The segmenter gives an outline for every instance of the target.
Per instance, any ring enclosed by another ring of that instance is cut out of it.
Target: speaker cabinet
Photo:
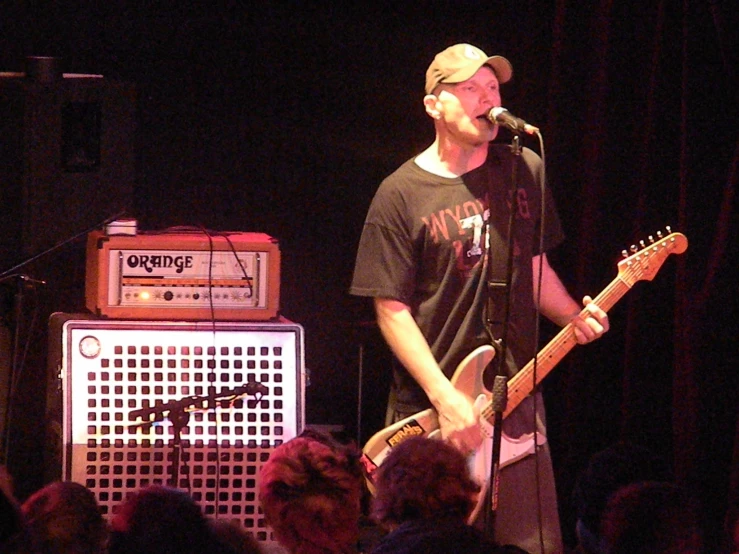
[[[304,381],[303,328],[286,320],[275,322],[183,322],[77,319],[71,314],[53,314],[50,320],[50,335],[57,337],[58,351],[51,354],[51,363],[58,367],[57,384],[61,399],[61,478],[82,483],[94,492],[106,516],[114,515],[127,495],[148,484],[170,484],[177,473],[177,487],[189,491],[208,517],[238,520],[261,541],[273,541],[258,508],[258,474],[274,447],[302,432],[304,424]],[[263,389],[234,399],[232,394],[248,389]],[[177,443],[177,421],[182,428]]]

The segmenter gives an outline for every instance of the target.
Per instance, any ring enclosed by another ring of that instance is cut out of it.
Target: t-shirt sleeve
[[[372,223],[366,223],[360,240],[350,292],[352,294],[360,296],[390,298],[409,303],[413,271],[407,247],[404,240],[391,230]]]
[[[414,288],[416,265],[413,241],[409,229],[402,196],[396,187],[383,183],[372,202],[361,235],[356,258],[353,277],[349,292],[356,296],[391,298],[409,304]]]

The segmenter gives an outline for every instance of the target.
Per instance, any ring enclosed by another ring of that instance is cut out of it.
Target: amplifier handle
[[[261,302],[262,295],[261,294],[262,281],[268,282],[269,276],[264,279],[258,279],[258,276],[262,275],[262,252],[256,252],[256,271],[251,288],[252,298],[252,304],[257,307],[261,307],[263,305]],[[264,269],[268,270],[268,266]]]
[[[122,302],[122,298],[123,292],[122,288],[123,286],[123,251],[119,249],[118,254],[118,284],[117,305],[121,306]]]

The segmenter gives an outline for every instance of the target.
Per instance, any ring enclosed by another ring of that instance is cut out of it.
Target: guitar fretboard
[[[577,343],[574,331],[574,325],[569,323],[540,351],[537,357],[531,360],[509,381],[507,403],[504,418],[508,416],[542,381]],[[617,277],[594,301],[600,307],[607,312],[630,288],[627,284]],[[587,310],[582,310],[581,317],[587,317]]]
[[[592,301],[607,313],[638,280],[651,280],[659,269],[667,256],[673,253],[683,253],[687,247],[687,238],[679,233],[673,233],[668,236],[630,256],[619,263],[619,275]],[[508,382],[507,404],[503,415],[504,419],[531,393],[562,359],[577,343],[573,323],[569,323],[531,360]],[[494,412],[491,401],[482,409],[481,416],[493,423]],[[578,316],[584,319],[589,315],[587,309],[583,309]]]

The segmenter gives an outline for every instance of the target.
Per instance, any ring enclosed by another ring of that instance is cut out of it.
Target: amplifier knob
[[[166,301],[170,301],[172,300],[174,296],[172,292],[170,291],[166,291],[163,296]]]

